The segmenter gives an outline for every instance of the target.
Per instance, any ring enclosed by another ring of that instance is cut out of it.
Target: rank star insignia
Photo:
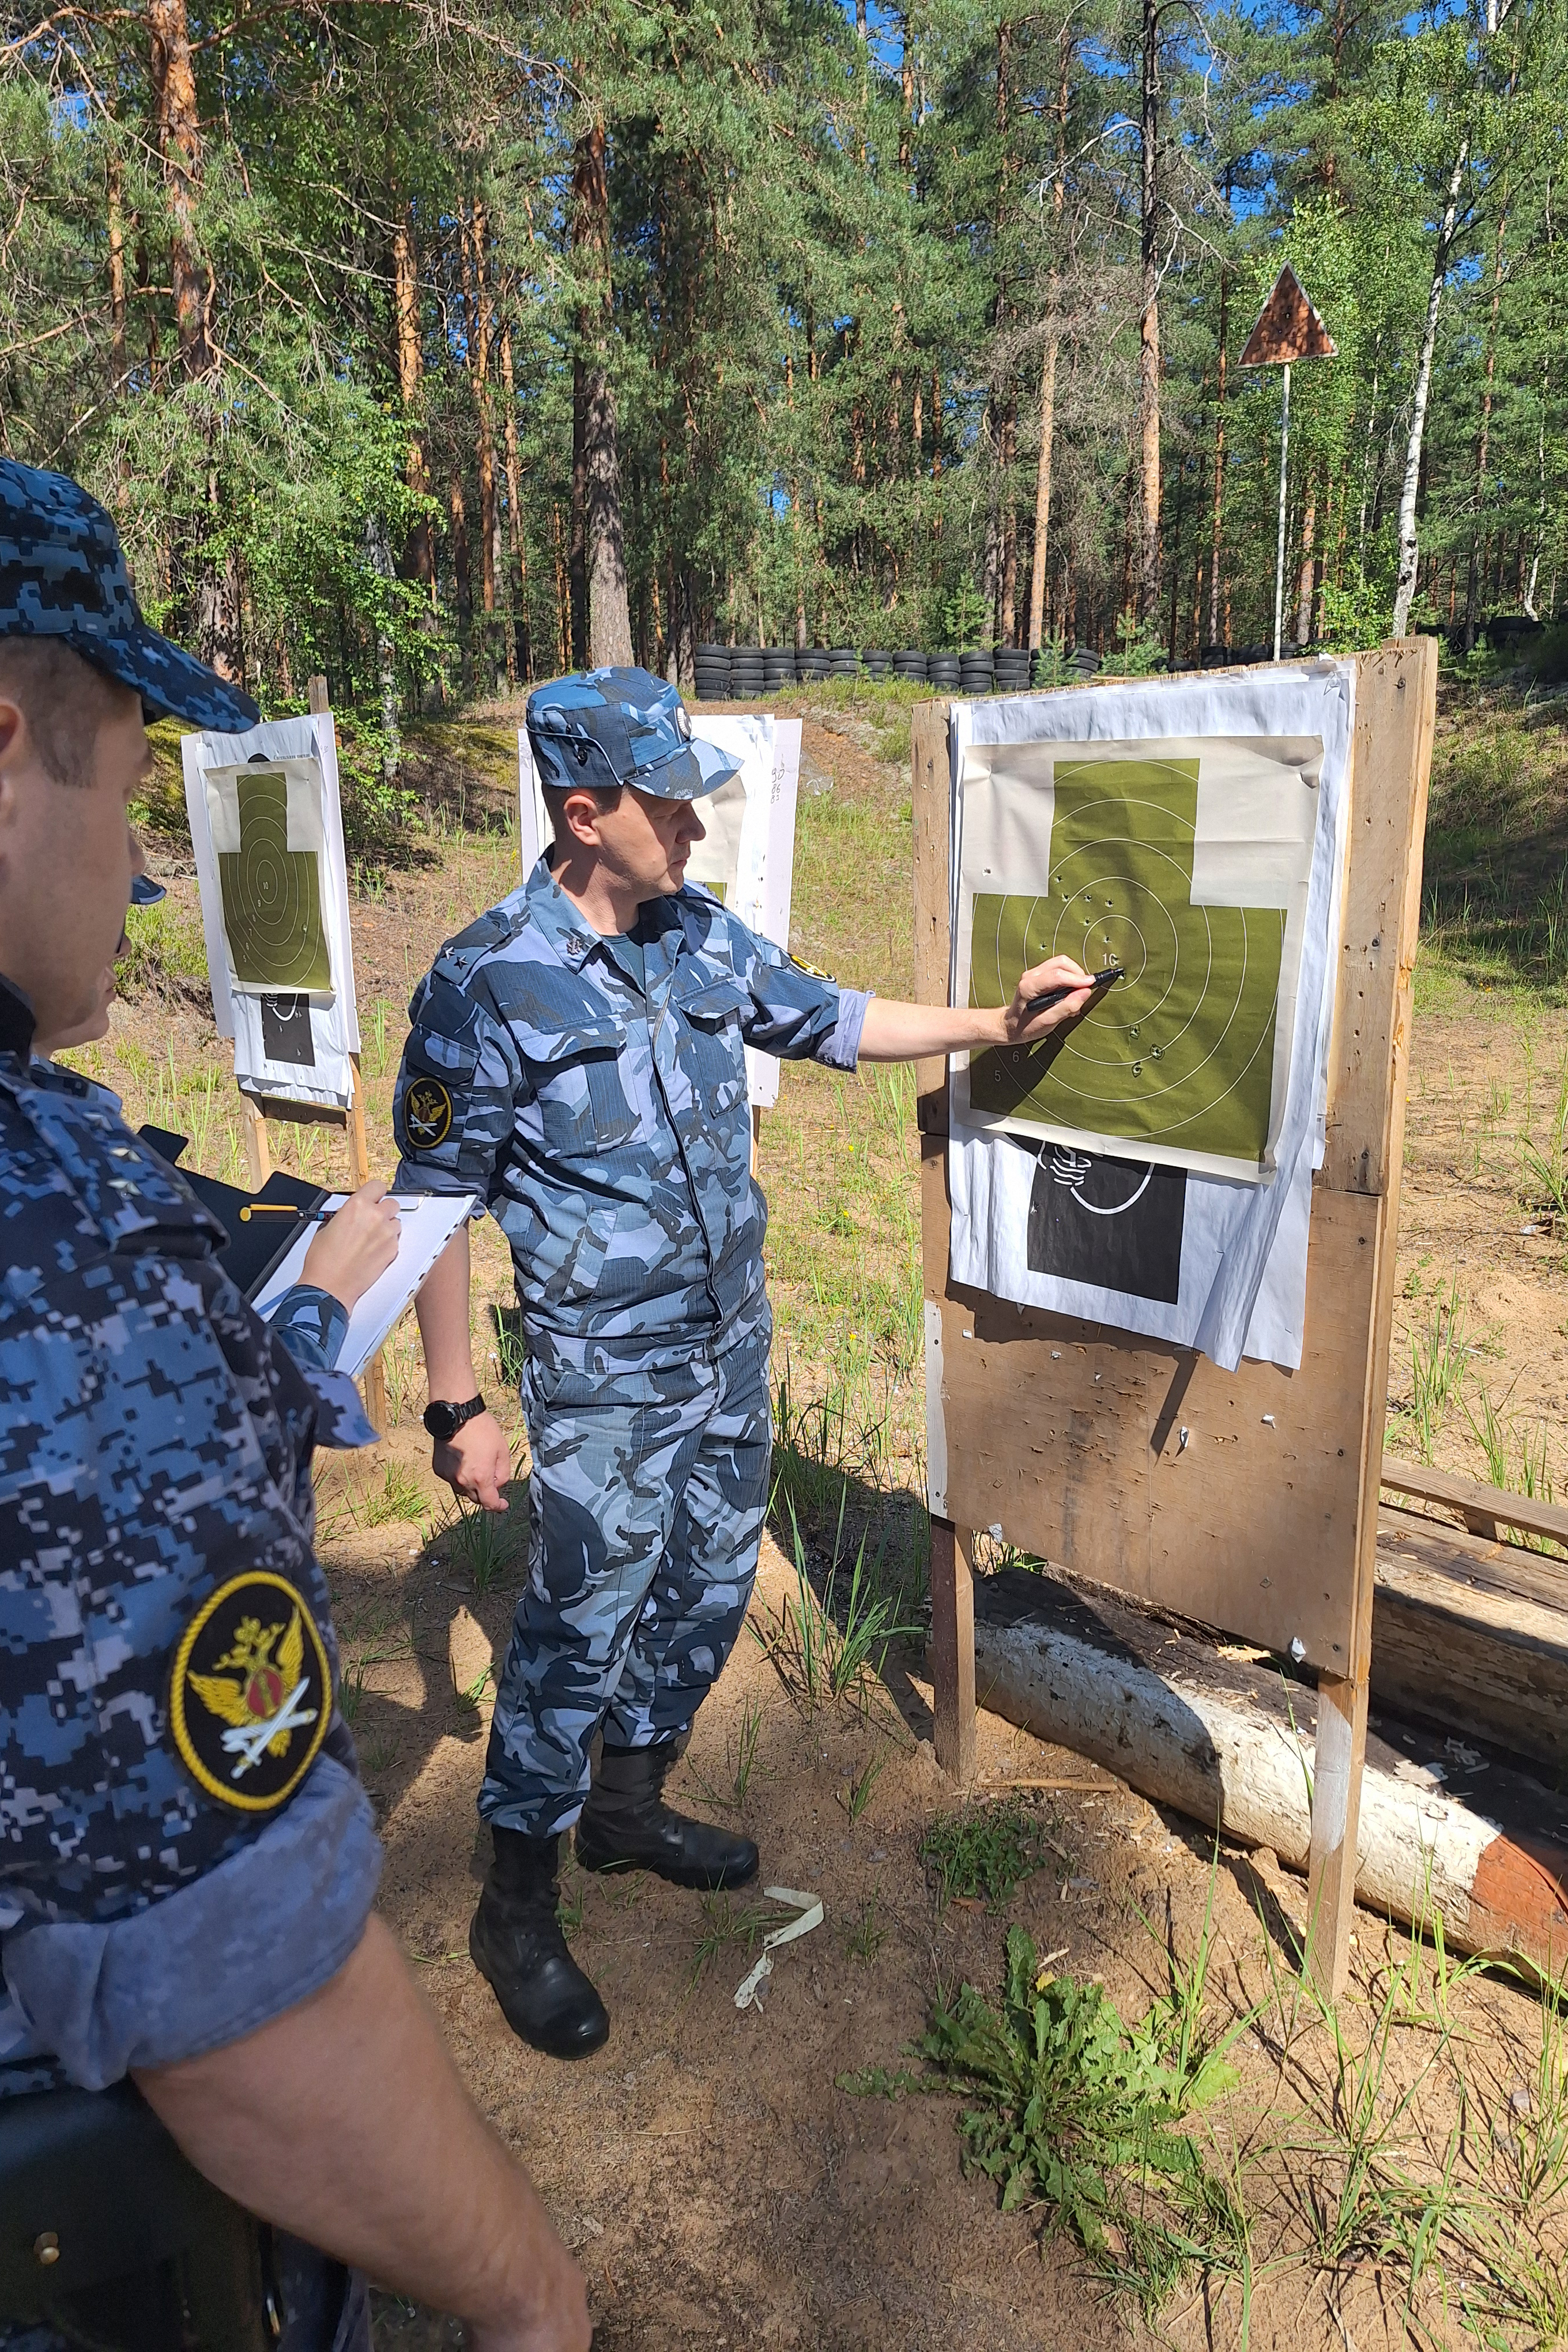
[[[416,1077],[409,1086],[404,1100],[404,1120],[411,1150],[426,1150],[438,1147],[449,1131],[453,1115],[452,1097],[446,1085],[437,1078],[425,1076]]]
[[[204,1601],[178,1643],[171,1674],[169,1709],[171,1735],[181,1761],[201,1789],[218,1801],[241,1811],[268,1812],[283,1804],[298,1787],[321,1748],[331,1714],[330,1666],[321,1636],[303,1596],[285,1578],[258,1570],[232,1579]]]

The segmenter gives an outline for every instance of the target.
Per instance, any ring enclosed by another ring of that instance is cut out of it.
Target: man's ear
[[[595,795],[589,789],[570,789],[563,805],[563,814],[574,841],[590,847],[598,847],[597,824],[603,813]]]
[[[25,715],[17,701],[0,692],[0,823],[14,818],[16,803],[15,771],[27,758],[30,747],[28,730]]]

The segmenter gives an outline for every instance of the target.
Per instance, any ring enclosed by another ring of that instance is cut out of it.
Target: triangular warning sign
[[[1307,296],[1289,262],[1279,273],[1241,353],[1239,364],[1246,367],[1295,362],[1308,358],[1335,356],[1337,349],[1316,309]]]

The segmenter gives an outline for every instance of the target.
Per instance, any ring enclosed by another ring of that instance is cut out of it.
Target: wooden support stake
[[[240,1096],[242,1137],[249,1187],[253,1193],[260,1191],[273,1172],[264,1116],[252,1098],[242,1092]]]
[[[975,1664],[973,1575],[973,1531],[935,1517],[931,1522],[931,1573],[934,1743],[938,1763],[963,1788],[973,1782],[975,1771]]]
[[[353,1183],[355,1191],[367,1181],[370,1173],[360,1057],[357,1053],[351,1056],[353,1074],[353,1099],[347,1128]],[[366,1364],[362,1380],[367,1417],[381,1436],[386,1434],[387,1414],[384,1351],[378,1350]]]

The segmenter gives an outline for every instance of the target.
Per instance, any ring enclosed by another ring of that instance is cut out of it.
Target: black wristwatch
[[[486,1410],[485,1398],[477,1394],[463,1404],[442,1401],[432,1401],[426,1407],[423,1415],[423,1426],[431,1436],[440,1442],[450,1442],[463,1426]]]

